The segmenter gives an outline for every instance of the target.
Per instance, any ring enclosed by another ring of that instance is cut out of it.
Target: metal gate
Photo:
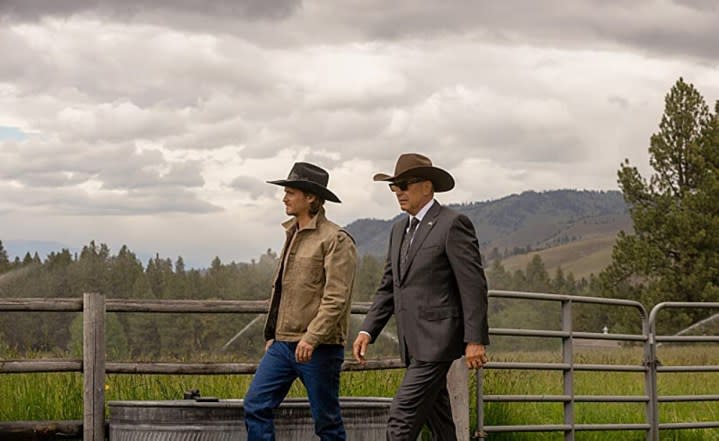
[[[658,313],[663,309],[674,308],[719,308],[719,303],[684,303],[672,302],[657,304],[649,314],[641,303],[627,300],[566,295],[491,290],[489,298],[504,299],[520,299],[545,302],[558,302],[561,306],[561,330],[502,328],[490,328],[490,334],[496,336],[511,336],[533,338],[556,338],[561,340],[562,361],[558,363],[518,362],[489,362],[477,375],[477,417],[478,425],[477,438],[483,438],[492,433],[509,432],[562,432],[566,441],[574,440],[578,431],[645,431],[647,441],[659,441],[659,432],[663,429],[719,428],[719,421],[707,422],[685,422],[659,423],[660,402],[702,401],[719,401],[719,395],[660,395],[657,384],[657,374],[677,372],[719,372],[719,366],[662,366],[657,360],[657,346],[663,342],[719,342],[719,336],[656,336],[656,322]],[[558,371],[562,373],[563,393],[558,395],[495,395],[483,394],[483,369],[490,370],[527,370]],[[573,306],[577,304],[590,304],[629,308],[636,311],[637,328],[643,330],[636,334],[617,334],[586,332],[578,332],[573,329]],[[484,424],[484,404],[492,402],[541,403],[563,403],[563,421],[559,424],[490,425]],[[574,386],[575,372],[581,371],[608,372],[633,372],[642,373],[644,378],[644,393],[637,395],[576,395]],[[582,339],[605,340],[620,342],[632,342],[643,345],[643,359],[641,364],[584,364],[575,362],[574,351],[575,342]],[[644,403],[645,421],[640,423],[577,424],[575,417],[575,403]]]

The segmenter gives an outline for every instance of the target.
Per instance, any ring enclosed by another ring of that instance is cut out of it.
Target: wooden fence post
[[[447,375],[447,382],[453,417],[456,429],[457,441],[470,441],[469,392],[469,370],[466,365],[465,358],[461,357],[453,362]]]
[[[105,398],[104,394],[105,374],[105,342],[104,333],[105,311],[105,299],[103,295],[95,293],[84,293],[83,306],[83,404],[84,409],[83,426],[83,441],[104,441],[104,410]]]

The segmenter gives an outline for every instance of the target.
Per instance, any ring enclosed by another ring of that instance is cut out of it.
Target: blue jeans
[[[339,345],[320,345],[314,350],[310,361],[306,363],[297,363],[295,359],[295,350],[297,343],[275,341],[262,358],[254,378],[244,399],[245,422],[248,434],[248,441],[275,441],[273,410],[277,408],[286,396],[294,380],[298,378],[302,381],[307,391],[312,415],[315,425],[315,433],[319,436],[321,441],[346,441],[346,436],[340,412],[339,397],[339,387],[340,371],[344,356],[344,348]]]

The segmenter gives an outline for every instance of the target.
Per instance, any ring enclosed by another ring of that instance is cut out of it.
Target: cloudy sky
[[[343,225],[361,217],[390,218],[399,212],[386,186],[370,182],[374,172],[391,172],[400,152],[421,151],[455,176],[459,187],[438,197],[441,202],[484,201],[531,189],[617,189],[616,170],[625,157],[646,173],[648,138],[656,130],[667,91],[680,76],[695,85],[711,105],[719,98],[719,9],[715,0],[508,0],[496,1],[374,0],[310,1],[288,0],[0,0],[0,240],[34,239],[60,242],[76,248],[93,240],[109,244],[114,252],[124,243],[136,251],[184,258],[193,265],[206,265],[215,254],[225,261],[248,261],[268,248],[281,247],[282,191],[264,180],[284,178],[295,160],[314,162],[331,171],[330,186],[345,203],[328,205],[329,216]]]

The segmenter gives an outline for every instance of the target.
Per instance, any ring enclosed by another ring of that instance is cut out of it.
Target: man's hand
[[[311,359],[314,348],[311,344],[308,343],[303,340],[300,340],[297,345],[295,353],[296,361],[299,363],[305,363],[310,361]]]
[[[274,340],[275,339],[271,339],[266,341],[265,348],[264,347],[265,352],[267,352],[272,344],[273,344]]]
[[[353,355],[356,361],[360,363],[362,366],[366,365],[366,361],[365,356],[367,349],[368,345],[370,342],[370,338],[367,334],[363,333],[359,333],[353,344]]]
[[[488,360],[486,353],[485,346],[481,344],[473,343],[468,343],[465,350],[465,356],[467,367],[471,369],[475,368],[480,368],[486,364]]]

